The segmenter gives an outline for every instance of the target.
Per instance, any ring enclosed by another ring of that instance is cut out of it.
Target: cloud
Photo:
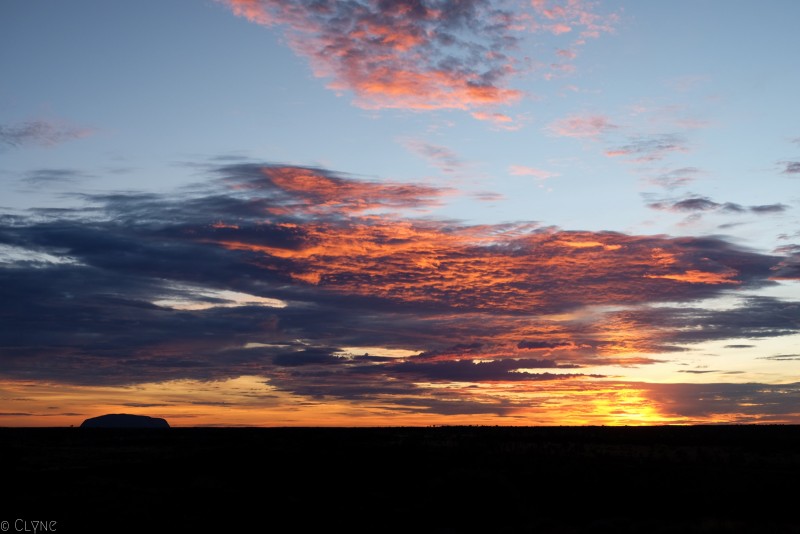
[[[593,3],[575,1],[548,5],[470,0],[459,2],[437,0],[426,2],[407,0],[388,2],[377,0],[357,0],[346,2],[320,2],[308,0],[287,3],[277,0],[219,0],[240,16],[254,23],[283,29],[290,48],[309,61],[315,76],[330,79],[328,87],[336,91],[354,93],[356,105],[365,108],[440,109],[485,110],[519,101],[524,93],[510,86],[510,82],[530,59],[522,55],[522,42],[530,33],[545,32],[557,35],[578,33],[575,45],[583,44],[587,38],[611,32],[618,19],[615,14],[598,14]]]
[[[517,346],[518,348],[523,349],[535,350],[542,349],[552,349],[559,348],[570,347],[573,345],[569,342],[557,341],[543,341],[525,340],[519,342]]]
[[[242,215],[254,215],[262,210],[267,213],[321,214],[326,213],[356,213],[371,210],[404,209],[435,205],[439,197],[448,191],[416,184],[390,184],[365,180],[353,180],[319,168],[278,165],[235,164],[218,168],[218,172],[233,190],[241,191],[244,197],[251,195],[256,199],[249,201],[249,208]],[[443,148],[426,145],[421,145],[426,154],[437,162],[446,163],[453,156]],[[240,208],[238,200],[233,197],[215,197],[214,201],[231,204],[230,209]],[[211,206],[217,210],[225,206]],[[241,214],[235,212],[234,219]]]
[[[506,130],[512,131],[519,130],[523,125],[523,120],[515,119],[508,115],[496,112],[490,112],[479,111],[471,113],[472,117],[478,120],[491,122],[495,127]]]
[[[695,180],[697,176],[701,172],[698,168],[692,167],[684,167],[662,173],[649,179],[650,183],[668,189],[673,189],[687,185]]]
[[[646,386],[646,394],[651,400],[660,404],[664,410],[676,415],[691,418],[709,418],[720,423],[756,423],[787,422],[786,416],[796,416],[797,404],[800,400],[800,384],[794,383],[778,385],[757,384],[753,383],[739,384],[711,383],[713,384],[650,384]]]
[[[463,169],[465,164],[457,154],[452,150],[444,146],[432,144],[416,139],[408,139],[403,142],[404,146],[416,154],[424,158],[432,165],[438,168],[443,172],[447,174],[453,174]]]
[[[775,361],[800,361],[800,354],[778,354],[780,355],[775,355],[759,358],[760,359]]]
[[[90,129],[71,126],[66,124],[36,120],[14,124],[0,124],[0,145],[5,145],[16,148],[30,146],[51,147],[66,142],[86,137],[93,133]]]
[[[410,216],[417,208],[437,202],[448,191],[418,184],[359,179],[323,168],[234,162],[210,168],[211,181],[174,195],[127,192],[84,196],[88,207],[0,217],[0,246],[13,253],[0,256],[0,377],[15,380],[40,380],[58,384],[115,385],[183,380],[209,381],[255,375],[282,392],[328,399],[365,400],[398,411],[511,414],[531,407],[530,389],[514,401],[508,387],[601,389],[611,387],[584,368],[597,365],[659,365],[657,354],[685,350],[684,345],[712,340],[779,337],[800,332],[797,302],[743,296],[730,309],[703,308],[701,299],[743,294],[799,274],[790,254],[767,255],[741,249],[722,238],[649,236],[607,232],[569,231],[529,223],[478,225]],[[378,347],[362,354],[353,347]]]
[[[645,328],[659,324],[670,343],[687,344],[738,338],[759,339],[787,336],[800,332],[800,322],[796,314],[800,309],[800,303],[768,297],[749,296],[739,298],[736,306],[726,310],[706,309],[691,306],[681,307],[669,306],[621,312],[620,320],[624,320],[637,328]],[[735,348],[747,348],[739,346]]]
[[[571,32],[576,28],[580,29],[580,39],[599,37],[603,33],[612,33],[619,20],[619,15],[613,14],[603,15],[595,12],[596,2],[577,0],[562,1],[556,0],[531,0],[531,4],[540,22],[532,24],[532,28],[545,30],[557,35]]]
[[[628,158],[635,162],[650,162],[660,160],[667,156],[668,154],[676,152],[688,152],[686,140],[681,136],[677,134],[658,134],[654,135],[643,135],[630,138],[628,144],[607,151],[606,155],[612,157],[616,157],[620,156]]]
[[[87,177],[83,172],[72,169],[39,169],[28,171],[23,178],[23,182],[35,186],[44,186],[62,183],[73,183]]]
[[[531,369],[576,368],[572,365],[561,366],[551,360],[521,359],[505,359],[488,361],[453,360],[440,362],[420,362],[411,360],[391,365],[379,367],[381,372],[386,372],[390,374],[413,375],[419,380],[480,382],[501,380],[506,381],[530,381],[561,380],[584,376],[578,373],[536,373],[519,370]]]
[[[749,209],[753,212],[759,214],[763,214],[780,213],[785,211],[791,208],[785,204],[777,203],[776,204],[762,205],[750,206]]]
[[[790,207],[781,203],[766,205],[743,206],[739,204],[730,202],[720,203],[714,201],[707,197],[695,196],[691,196],[680,200],[675,199],[658,201],[647,204],[650,208],[667,211],[696,213],[705,212],[715,212],[732,213],[736,214],[748,212],[754,213],[758,215],[765,215],[784,212]]]
[[[780,161],[779,165],[783,166],[782,174],[792,175],[796,175],[800,174],[800,162],[796,161]]]
[[[585,138],[597,140],[604,134],[619,127],[610,122],[609,118],[603,115],[573,115],[555,121],[548,125],[546,129],[553,135],[562,137]]]
[[[510,53],[520,41],[513,29],[514,18],[512,13],[487,2],[442,2],[426,3],[407,1],[394,2],[366,1],[321,3],[308,0],[289,3],[272,0],[224,0],[234,13],[258,24],[283,27],[292,50],[308,59],[316,76],[331,79],[329,87],[335,90],[353,92],[357,106],[373,109],[386,108],[431,109],[449,108],[464,109],[516,102],[523,92],[507,87],[507,79],[517,71]]]
[[[577,53],[574,50],[560,49],[556,52],[559,57],[561,57],[567,59],[574,59],[577,57]]]
[[[553,172],[531,167],[519,165],[511,165],[509,168],[509,174],[517,176],[531,176],[539,180],[544,180],[559,176],[559,174]]]

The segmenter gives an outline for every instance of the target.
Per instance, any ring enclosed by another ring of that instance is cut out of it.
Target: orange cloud
[[[507,125],[501,115],[491,114],[488,109],[517,102],[523,95],[522,91],[509,87],[509,80],[520,73],[519,65],[528,60],[518,53],[524,30],[543,31],[559,35],[579,30],[581,39],[612,31],[617,16],[597,14],[593,3],[574,0],[568,2],[520,4],[515,12],[490,2],[445,2],[431,6],[423,2],[366,0],[320,3],[307,0],[284,2],[277,0],[217,0],[228,6],[234,14],[257,24],[283,27],[288,42],[294,51],[308,60],[316,77],[331,79],[328,87],[336,91],[354,93],[354,104],[367,109],[399,108],[420,110],[441,109],[478,110],[497,125]],[[559,65],[562,72],[572,69],[572,65]]]
[[[493,359],[514,357],[538,343],[563,361],[579,364],[639,364],[651,361],[640,354],[663,351],[663,333],[645,322],[608,311],[598,311],[595,316],[576,311],[612,307],[631,307],[713,295],[722,289],[740,286],[753,277],[750,254],[713,241],[657,236],[635,236],[610,232],[566,231],[514,225],[464,226],[441,221],[409,219],[386,213],[364,214],[365,209],[404,207],[435,198],[438,191],[411,184],[376,183],[350,180],[319,170],[288,167],[247,168],[261,188],[252,193],[274,195],[296,221],[279,225],[292,231],[292,240],[274,239],[271,232],[224,228],[202,238],[231,251],[246,252],[252,264],[321,294],[364,298],[396,305],[436,310],[433,321],[455,338],[481,344],[470,357]],[[437,359],[459,359],[464,354],[440,352]],[[538,169],[519,166],[513,172],[531,175]],[[774,275],[767,266],[759,276]],[[536,328],[530,324],[530,316],[538,317]]]
[[[441,196],[448,194],[450,190],[415,184],[385,183],[363,180],[348,180],[319,169],[278,165],[274,166],[252,166],[247,168],[247,179],[240,176],[228,181],[230,189],[256,195],[260,193],[279,196],[280,202],[270,204],[265,210],[272,215],[297,215],[347,213],[362,213],[370,210],[417,209],[435,205]]]
[[[275,424],[485,422],[497,420],[559,424],[714,421],[795,414],[796,399],[762,385],[714,386],[713,411],[697,413],[704,390],[623,382],[628,368],[677,364],[673,355],[706,341],[765,339],[798,334],[797,302],[737,291],[739,305],[704,307],[704,299],[733,294],[732,289],[759,289],[773,278],[798,277],[795,246],[774,253],[779,257],[741,250],[722,238],[629,235],[613,232],[563,231],[533,223],[470,226],[450,220],[416,219],[402,213],[435,202],[447,191],[420,185],[355,179],[320,168],[234,163],[216,168],[221,188],[209,192],[207,183],[195,196],[116,194],[87,211],[70,211],[68,225],[18,219],[1,229],[18,251],[39,251],[71,261],[31,261],[29,256],[3,271],[1,306],[14,328],[2,332],[0,396],[14,400],[0,416],[14,423],[64,421],[93,409],[116,410],[125,403],[146,407],[163,417],[197,415],[201,423],[258,424],[259,413]],[[21,381],[41,385],[33,394],[39,399],[16,401]],[[767,408],[747,408],[745,401],[756,394]],[[119,221],[148,220],[148,224],[119,224]]]
[[[395,2],[386,4],[375,1],[330,3],[323,7],[311,2],[280,2],[276,0],[222,0],[237,15],[259,24],[270,26],[279,25],[285,28],[289,43],[296,52],[309,59],[316,76],[332,79],[328,86],[334,90],[353,92],[358,106],[370,109],[391,108],[418,109],[470,109],[483,106],[514,103],[523,92],[506,87],[506,79],[516,72],[513,59],[507,54],[515,45],[511,14],[482,3],[464,3],[448,4],[436,9],[417,3]]]
[[[465,309],[545,313],[561,307],[646,302],[672,298],[681,292],[680,285],[687,282],[704,285],[738,285],[738,271],[733,267],[718,263],[718,273],[701,268],[709,262],[679,240],[639,237],[610,233],[574,232],[536,232],[522,236],[508,235],[494,227],[475,227],[453,228],[434,222],[394,221],[379,217],[368,219],[356,219],[343,223],[309,222],[302,226],[303,238],[299,246],[283,248],[265,243],[225,239],[217,243],[231,250],[247,250],[262,253],[260,263],[266,267],[276,258],[292,260],[288,273],[292,278],[336,292]],[[673,257],[674,264],[655,265],[652,257],[665,255]]]
[[[649,278],[658,278],[690,283],[715,284],[739,284],[740,282],[734,278],[739,274],[735,271],[728,271],[721,273],[708,272],[696,270],[690,270],[682,273],[655,275],[644,275]]]
[[[491,122],[496,127],[501,129],[513,131],[522,128],[523,124],[518,116],[516,120],[510,116],[502,113],[478,111],[471,114],[474,119]]]

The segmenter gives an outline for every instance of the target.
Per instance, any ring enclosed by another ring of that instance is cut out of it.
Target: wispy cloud
[[[62,183],[73,183],[88,176],[84,172],[73,169],[38,169],[29,171],[23,176],[22,180],[25,184],[36,186],[44,186]]]
[[[686,212],[690,213],[705,212],[718,212],[738,214],[748,212],[763,215],[781,213],[789,209],[789,206],[780,203],[765,205],[760,205],[746,206],[736,203],[731,202],[719,203],[714,201],[707,197],[701,196],[690,196],[679,200],[673,199],[668,199],[649,203],[648,206],[654,209],[678,212]]]
[[[602,15],[596,12],[597,2],[578,0],[561,1],[557,0],[531,0],[531,4],[539,22],[531,24],[533,29],[542,29],[558,35],[576,31],[581,39],[598,37],[603,33],[612,33],[619,19],[617,14]]]
[[[537,179],[544,180],[559,176],[559,173],[544,170],[532,167],[519,165],[512,165],[508,167],[510,175],[523,176],[531,176]]]
[[[790,175],[791,176],[800,175],[800,161],[782,161],[778,163],[783,167],[782,174]]]
[[[701,173],[700,169],[693,167],[684,167],[664,172],[660,174],[651,177],[647,180],[653,184],[668,189],[673,189],[687,185],[695,181],[697,176]]]
[[[627,144],[620,147],[608,150],[605,154],[611,157],[615,157],[620,156],[628,158],[637,163],[650,162],[660,160],[667,156],[668,154],[678,152],[688,152],[688,144],[683,136],[676,134],[656,134],[654,135],[641,135],[630,138]]]
[[[66,124],[39,120],[13,124],[0,124],[0,144],[12,147],[38,146],[43,147],[51,147],[69,141],[87,137],[93,133],[91,129],[77,127]]]
[[[443,172],[447,174],[452,174],[461,171],[465,166],[465,162],[450,148],[440,145],[432,144],[419,139],[406,139],[401,142],[406,148],[425,159],[432,165],[438,168]]]
[[[573,115],[555,121],[549,124],[545,129],[556,136],[579,138],[585,138],[594,140],[598,140],[604,134],[618,128],[606,115]]]
[[[472,117],[478,120],[491,122],[496,128],[512,131],[521,129],[526,121],[524,117],[513,118],[510,116],[502,113],[492,112],[477,111],[471,113]]]

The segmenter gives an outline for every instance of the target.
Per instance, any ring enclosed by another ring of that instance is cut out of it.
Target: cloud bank
[[[512,416],[526,404],[507,396],[502,387],[526,388],[526,395],[550,387],[605,391],[611,387],[593,365],[654,365],[689,344],[741,338],[770,338],[800,333],[798,303],[741,293],[799,277],[792,254],[769,255],[743,250],[721,238],[651,236],[565,230],[528,223],[478,226],[414,215],[440,201],[447,191],[429,186],[357,179],[322,168],[237,162],[210,168],[214,180],[180,196],[126,193],[86,196],[90,208],[0,216],[0,319],[6,327],[0,334],[0,377],[16,380],[37,380],[93,386],[258,376],[281,391],[318,398],[389,402],[398,410],[413,409],[442,414],[485,413]],[[733,309],[703,308],[702,299],[741,294]]]

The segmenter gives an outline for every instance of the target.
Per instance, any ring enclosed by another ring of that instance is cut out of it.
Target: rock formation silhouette
[[[90,418],[83,421],[80,428],[171,428],[165,419],[139,415],[127,414],[107,414],[96,417]]]

